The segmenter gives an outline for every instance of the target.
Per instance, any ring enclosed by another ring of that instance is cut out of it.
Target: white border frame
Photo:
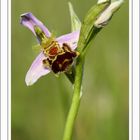
[[[140,31],[139,24],[140,26],[139,14],[140,12],[139,7],[140,3],[139,0],[129,0],[129,52],[129,140],[139,140],[139,123],[140,125],[139,116],[140,118],[139,111],[139,92],[139,80],[140,76],[139,73],[140,68],[139,45],[139,35]],[[1,67],[1,84],[0,88],[1,88],[0,104],[1,108],[1,118],[0,116],[1,131],[0,136],[1,140],[10,140],[11,138],[11,83],[11,32],[11,0],[1,0],[1,25],[0,23],[1,29],[1,50]]]
[[[8,42],[7,44],[8,40],[8,6],[7,8],[8,3],[7,0],[2,0],[1,3],[1,67],[2,65],[1,70],[1,140],[7,140],[8,138],[8,110],[9,112],[8,107],[8,100],[7,102],[8,96],[8,83],[7,85],[8,81],[8,60],[7,56],[8,52]]]
[[[132,79],[130,79],[132,82],[133,83],[129,85],[132,86],[130,90],[132,90],[133,95],[133,97],[131,93],[130,96],[133,98],[131,99],[130,97],[130,106],[129,106],[131,110],[130,111],[130,127],[130,131],[132,126],[132,136],[133,140],[139,140],[140,136],[139,138],[139,124],[140,126],[139,119],[139,106],[140,108],[139,99],[139,88],[140,84],[139,81],[140,75],[139,77],[140,71],[139,72],[140,65],[139,48],[139,43],[140,35],[139,37],[140,30],[139,25],[140,27],[140,9],[139,11],[140,4],[139,0],[133,0],[131,1],[130,2],[130,17],[131,17],[129,22],[130,24],[130,31],[129,35],[130,35],[129,39],[131,40],[130,43],[130,47],[133,46],[132,49],[132,53],[130,54],[132,58],[130,61],[132,65],[132,68],[129,68],[130,70],[132,69],[132,75],[130,74]],[[131,61],[132,59],[132,63]],[[132,116],[131,114],[132,112]],[[132,123],[131,121],[132,119]]]

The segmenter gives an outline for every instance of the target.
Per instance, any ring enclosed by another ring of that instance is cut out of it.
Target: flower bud
[[[108,24],[109,21],[114,13],[119,9],[123,2],[123,0],[117,0],[113,2],[111,2],[111,3],[99,16],[95,22],[94,25],[95,27],[99,28],[103,27],[107,24]],[[98,3],[99,4],[103,2],[105,2],[105,0],[99,0]]]

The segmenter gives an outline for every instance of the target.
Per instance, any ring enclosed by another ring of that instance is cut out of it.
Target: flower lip
[[[75,54],[77,53],[72,51],[70,52],[66,52],[57,56],[56,60],[54,60],[54,62],[52,64],[52,71],[55,73],[65,72],[65,71],[69,70],[69,69],[73,62],[73,57],[74,59],[77,55]]]

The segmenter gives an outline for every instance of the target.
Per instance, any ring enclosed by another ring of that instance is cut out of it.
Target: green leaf
[[[87,15],[86,15],[82,24],[80,35],[78,45],[77,51],[78,50],[80,53],[85,51],[83,50],[86,49],[86,48],[89,44],[90,42],[96,35],[101,29],[102,28],[96,28],[94,25],[94,23],[100,14],[109,6],[110,2],[110,0],[107,1],[99,4],[94,5],[87,13]]]
[[[78,17],[74,11],[72,4],[69,2],[68,2],[70,14],[71,20],[71,30],[73,31],[80,30],[81,26],[81,23]]]

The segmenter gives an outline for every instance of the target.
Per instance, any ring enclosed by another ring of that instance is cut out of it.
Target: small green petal
[[[39,41],[42,42],[42,41],[47,39],[47,38],[45,34],[41,28],[39,26],[35,25],[34,28],[35,33]]]

